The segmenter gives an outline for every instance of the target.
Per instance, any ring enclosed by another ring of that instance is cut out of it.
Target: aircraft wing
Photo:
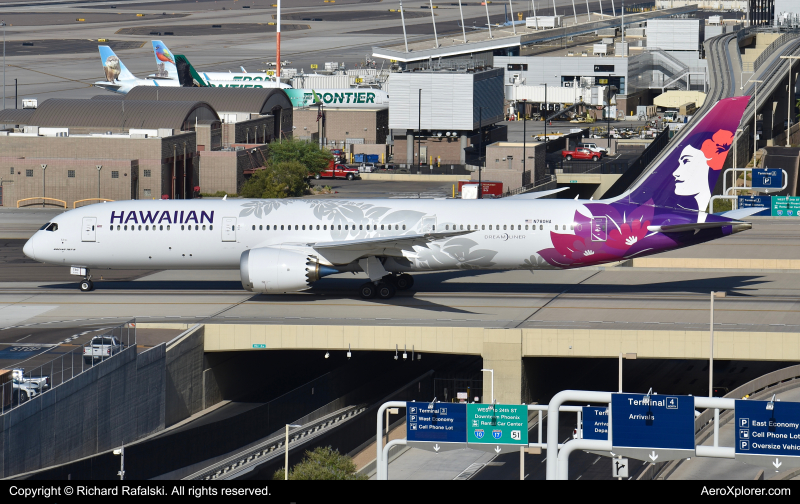
[[[747,217],[764,210],[768,210],[768,207],[746,207],[721,213],[720,216],[732,219],[741,219]]]
[[[307,243],[306,245],[317,251],[334,264],[347,264],[360,258],[378,255],[398,255],[397,250],[411,250],[416,245],[425,245],[440,240],[468,234],[475,231],[450,231],[448,232],[437,232],[386,237],[380,237],[355,240]]]
[[[536,199],[555,194],[565,190],[569,189],[569,187],[564,187],[562,188],[554,189],[552,190],[524,193],[512,196],[508,198],[523,199]]]
[[[107,82],[99,81],[101,82],[96,82],[92,85],[95,87],[98,87],[106,89],[110,91],[117,91],[122,86],[118,84],[114,84]]]

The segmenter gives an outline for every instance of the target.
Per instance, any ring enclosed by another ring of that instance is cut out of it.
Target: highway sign
[[[471,448],[492,451],[499,453],[521,445],[528,447],[528,411],[526,405],[483,404],[467,404],[467,441]]]
[[[582,431],[583,439],[604,440],[608,439],[608,407],[592,407],[588,406],[582,408],[583,426]]]
[[[612,461],[612,477],[617,478],[628,478],[628,458],[613,458]]]
[[[783,169],[757,168],[752,169],[752,187],[757,190],[765,189],[774,190],[780,190],[783,186]]]
[[[770,198],[772,203],[771,208],[771,215],[774,216],[781,217],[785,216],[792,217],[800,215],[800,197],[792,196],[774,196]]]
[[[771,196],[744,196],[740,195],[737,199],[737,208],[750,208],[761,207],[765,209],[753,215],[760,216],[771,216]]]
[[[671,460],[694,456],[695,450],[694,411],[694,398],[690,396],[676,396],[614,393],[612,397],[611,417],[612,433],[612,446],[615,453],[650,462]]]
[[[467,431],[466,425],[467,405],[458,403],[434,403],[432,409],[430,403],[420,402],[406,402],[407,443],[412,446],[437,452],[447,450],[465,448]]]
[[[766,401],[737,400],[735,408],[736,424],[736,444],[735,453],[736,460],[750,464],[768,467],[781,470],[800,466],[800,403],[777,401],[773,403]]]

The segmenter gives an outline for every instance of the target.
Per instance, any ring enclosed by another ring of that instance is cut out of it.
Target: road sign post
[[[407,402],[406,407],[407,442],[409,446],[436,452],[466,448],[467,444],[467,405],[459,403],[443,403]]]
[[[736,441],[735,456],[736,460],[753,465],[768,467],[778,470],[800,467],[800,403],[793,402],[738,400],[735,404],[736,430]]]
[[[694,398],[690,396],[669,396],[642,394],[612,394],[611,421],[613,426],[612,437],[612,444],[614,453],[649,462],[664,461],[695,456],[694,407]]]
[[[467,442],[470,448],[498,453],[511,451],[520,446],[528,446],[528,426],[527,405],[481,404],[467,404]]]
[[[612,478],[628,478],[628,458],[613,458],[612,461]]]

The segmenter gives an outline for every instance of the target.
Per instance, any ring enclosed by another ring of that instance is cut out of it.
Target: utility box
[[[608,47],[608,45],[604,43],[599,43],[601,44],[593,44],[593,54],[596,55],[607,55]]]
[[[562,22],[563,16],[537,16],[533,17],[526,17],[526,28],[541,29],[550,29],[560,27],[562,26]]]
[[[37,109],[38,107],[38,99],[23,99],[22,102],[22,108],[25,109]]]

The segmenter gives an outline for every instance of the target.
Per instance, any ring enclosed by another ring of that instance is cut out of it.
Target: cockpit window
[[[44,229],[47,231],[51,231],[51,232],[59,230],[58,229],[58,224],[56,223],[51,223]]]
[[[40,229],[41,230],[46,230],[44,229],[52,223],[47,222],[49,223],[45,223]]]

